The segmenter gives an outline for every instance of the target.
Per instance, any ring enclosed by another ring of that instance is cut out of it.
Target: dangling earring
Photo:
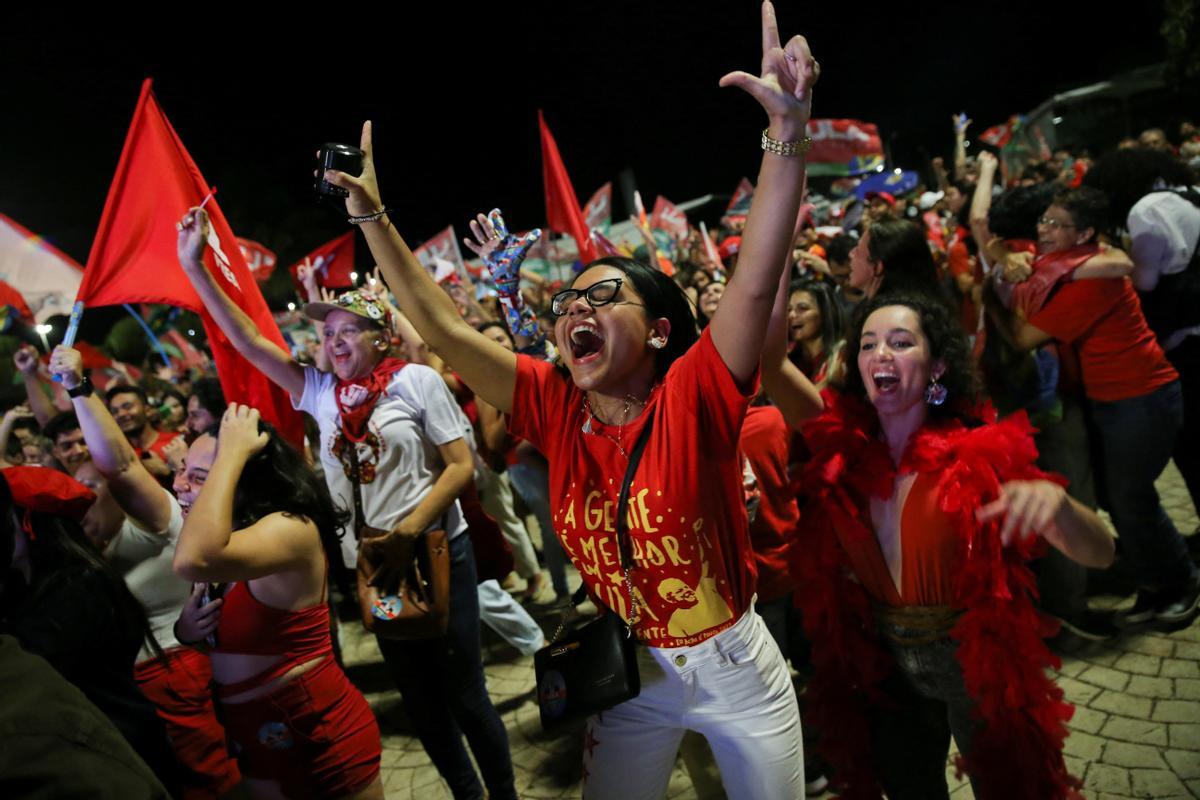
[[[939,383],[937,378],[931,377],[930,382],[924,393],[924,399],[927,404],[935,406],[941,406],[946,400],[948,393],[948,389],[943,384]]]

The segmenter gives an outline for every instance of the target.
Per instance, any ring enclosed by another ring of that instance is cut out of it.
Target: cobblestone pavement
[[[1171,635],[1150,634],[1131,637],[1065,658],[1057,680],[1076,709],[1064,750],[1072,773],[1084,779],[1086,797],[1107,800],[1126,798],[1200,798],[1200,627],[1200,623]],[[532,657],[522,657],[485,630],[485,654],[488,688],[508,730],[520,798],[579,798],[582,728],[551,736],[541,731],[533,689]],[[349,673],[376,711],[383,734],[383,772],[388,799],[442,800],[452,797],[408,726],[400,698],[388,680],[375,644],[357,625],[344,625],[343,635]],[[1185,535],[1197,529],[1198,519],[1179,475],[1172,464],[1159,482],[1163,503],[1179,528]],[[687,774],[678,763],[667,795],[674,800],[698,797]],[[948,766],[954,800],[972,798],[970,785],[956,779]],[[1132,599],[1104,596],[1092,600],[1101,607],[1128,605]],[[541,617],[543,627],[552,628],[558,617]]]

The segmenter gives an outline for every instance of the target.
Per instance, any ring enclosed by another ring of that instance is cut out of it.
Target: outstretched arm
[[[202,209],[194,208],[188,211],[180,222],[177,249],[181,266],[209,312],[240,354],[275,383],[295,397],[299,397],[303,392],[305,383],[303,369],[288,353],[260,333],[253,320],[232,301],[203,263],[203,255],[208,233],[208,216]]]
[[[361,225],[371,251],[401,310],[429,346],[450,364],[474,391],[494,406],[506,412],[510,410],[516,379],[516,356],[469,326],[460,316],[453,302],[416,259],[385,213],[378,219]],[[383,210],[373,162],[372,127],[369,121],[363,125],[361,147],[364,152],[362,173],[358,178],[339,171],[326,171],[324,179],[350,192],[346,205],[348,213],[353,216],[369,216]]]
[[[1000,497],[977,511],[977,518],[981,523],[1002,516],[1004,520],[999,533],[1006,546],[1016,539],[1039,535],[1069,558],[1085,566],[1104,569],[1112,564],[1115,552],[1115,542],[1101,519],[1091,510],[1070,497],[1059,484],[1046,480],[1010,481],[1002,485]]]
[[[167,531],[173,508],[167,495],[139,458],[101,399],[94,394],[74,398],[72,402],[93,462],[107,481],[110,490],[123,512],[145,531],[154,532]],[[70,390],[78,387],[83,380],[82,355],[75,349],[60,345],[52,352],[50,367],[52,374],[61,376],[63,386]]]
[[[969,217],[971,233],[980,251],[986,253],[992,238],[988,224],[988,219],[992,199],[994,179],[998,163],[996,157],[989,152],[985,151],[979,154],[980,173],[972,198]]]
[[[804,155],[786,156],[765,152],[753,201],[744,232],[737,267],[710,326],[713,342],[732,376],[740,382],[748,381],[757,369],[782,268],[786,260],[803,191],[805,168]],[[753,96],[768,113],[768,137],[792,143],[804,138],[810,113],[812,89],[820,71],[803,36],[795,36],[781,47],[773,4],[767,0],[762,4],[762,75],[757,77],[745,72],[733,72],[721,78],[720,86],[738,86]]]

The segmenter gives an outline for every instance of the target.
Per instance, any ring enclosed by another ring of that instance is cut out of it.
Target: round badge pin
[[[387,595],[376,600],[372,607],[372,615],[377,619],[384,621],[389,621],[394,619],[399,616],[403,603],[402,599],[397,595]]]

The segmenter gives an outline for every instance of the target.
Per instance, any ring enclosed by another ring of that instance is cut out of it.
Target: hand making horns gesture
[[[789,128],[793,128],[798,121],[802,125],[798,130],[789,130],[787,136],[802,136],[810,114],[812,88],[820,75],[820,65],[813,57],[806,39],[798,34],[781,47],[774,6],[769,0],[764,0],[762,7],[762,55],[761,76],[757,77],[743,71],[734,71],[721,78],[720,87],[737,86],[752,95],[764,108],[773,122],[790,123]]]

